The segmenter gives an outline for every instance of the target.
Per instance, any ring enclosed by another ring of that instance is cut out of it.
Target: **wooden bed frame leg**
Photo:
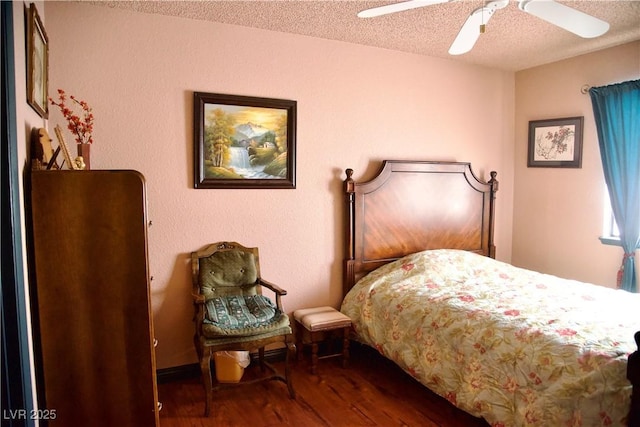
[[[629,355],[627,369],[627,379],[631,382],[632,386],[631,406],[628,418],[628,427],[640,427],[640,331],[636,332],[634,337],[638,350]]]

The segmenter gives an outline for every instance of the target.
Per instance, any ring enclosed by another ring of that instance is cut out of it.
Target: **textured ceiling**
[[[622,44],[640,39],[640,1],[598,0],[558,1],[608,22],[611,26],[606,34],[594,39],[584,39],[519,10],[516,2],[511,0],[507,7],[496,12],[471,52],[458,56],[449,56],[448,49],[470,12],[484,4],[483,0],[460,0],[367,19],[358,18],[356,14],[363,9],[393,3],[394,1],[305,0],[301,1],[278,0],[264,1],[83,1],[94,5],[238,25],[354,43],[443,58],[512,71],[516,71]]]

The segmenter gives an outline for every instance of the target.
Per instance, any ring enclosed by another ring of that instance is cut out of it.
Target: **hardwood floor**
[[[326,359],[319,362],[317,375],[311,375],[307,356],[304,361],[295,363],[293,380],[297,395],[295,401],[289,398],[285,384],[275,381],[226,389],[214,393],[214,400],[211,418],[204,418],[204,393],[199,377],[158,385],[159,398],[163,405],[160,415],[160,426],[165,427],[210,426],[346,426],[398,426],[487,427],[488,423],[456,409],[444,399],[431,392],[397,367],[370,348],[353,344],[349,368],[343,370],[339,359]],[[245,370],[245,375],[251,375],[252,364]]]

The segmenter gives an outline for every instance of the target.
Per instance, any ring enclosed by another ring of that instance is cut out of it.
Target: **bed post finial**
[[[347,177],[344,182],[345,186],[345,192],[349,193],[353,193],[354,191],[354,182],[352,177],[354,172],[352,168],[347,168],[345,171]]]
[[[491,171],[490,174],[491,177],[488,183],[492,186],[492,190],[494,193],[498,191],[499,183],[497,179],[496,180],[497,174],[497,172],[495,171]]]

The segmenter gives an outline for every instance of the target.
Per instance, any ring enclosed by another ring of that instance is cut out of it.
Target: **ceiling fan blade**
[[[403,11],[447,2],[452,0],[410,0],[408,1],[400,2],[364,10],[358,13],[357,16],[361,18],[369,18]]]
[[[520,9],[526,12],[584,38],[593,38],[602,35],[608,31],[609,27],[608,23],[595,17],[552,0],[520,0],[518,5]]]
[[[481,25],[486,24],[497,8],[484,6],[473,11],[466,20],[452,44],[448,52],[451,55],[460,55],[468,52],[472,49],[479,37],[481,32]]]

